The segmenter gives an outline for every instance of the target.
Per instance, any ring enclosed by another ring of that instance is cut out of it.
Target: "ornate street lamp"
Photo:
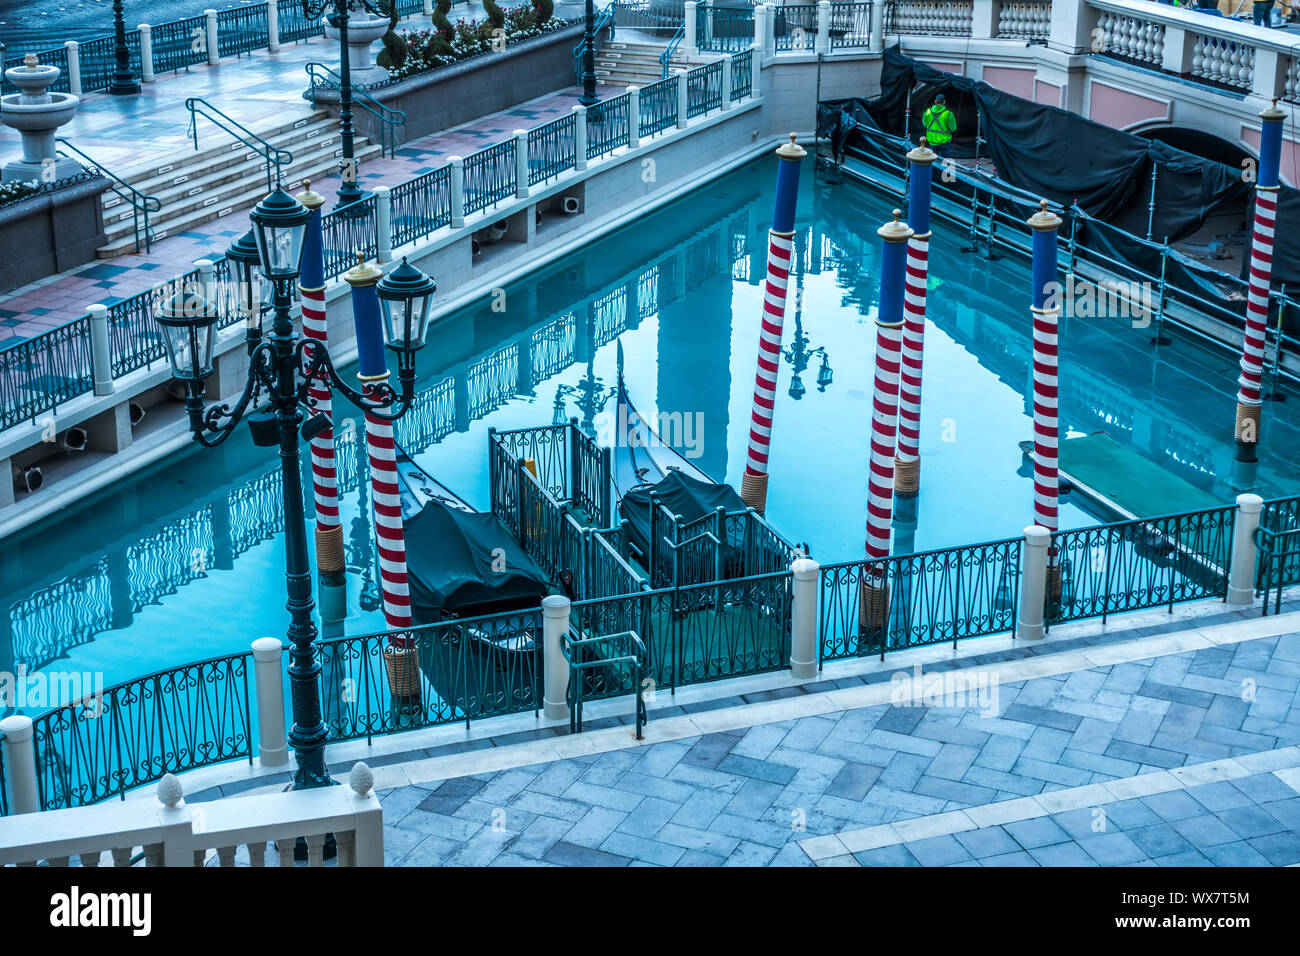
[[[251,229],[227,247],[226,258],[231,264],[236,282],[240,312],[244,316],[248,354],[252,354],[261,342],[263,315],[271,306],[271,285],[263,281],[260,271],[260,255],[254,234]]]
[[[254,444],[279,447],[284,511],[287,605],[291,615],[289,665],[293,722],[288,741],[297,756],[294,790],[331,784],[323,753],[328,731],[322,719],[311,584],[298,434],[319,427],[309,392],[313,380],[328,379],[333,389],[369,415],[395,421],[410,408],[415,396],[414,352],[424,337],[433,282],[413,268],[389,286],[389,310],[402,334],[388,343],[399,355],[400,396],[386,381],[364,382],[358,392],[342,382],[323,343],[298,335],[290,315],[293,288],[298,276],[310,210],[279,188],[252,210],[253,236],[263,277],[271,284],[273,319],[271,333],[262,341],[260,323],[248,327],[248,338],[254,339],[247,382],[236,404],[203,405],[203,381],[213,370],[213,337],[218,312],[212,303],[175,296],[155,312],[163,331],[174,376],[187,385],[186,411],[195,440],[210,448],[227,439],[247,413]],[[252,267],[242,260],[236,266],[249,279]],[[258,405],[264,390],[268,403]],[[251,309],[255,300],[247,297],[245,304]]]
[[[594,30],[595,19],[594,0],[585,0],[585,26],[583,44],[582,69],[582,94],[578,102],[585,107],[595,106],[599,101],[596,91],[596,83],[594,69],[594,45],[595,41]]]
[[[129,95],[138,94],[141,90],[140,82],[130,70],[130,55],[126,41],[126,33],[122,0],[114,0],[113,5],[115,46],[114,44],[115,69],[106,92],[116,95]]]
[[[340,126],[342,141],[342,156],[340,162],[341,185],[337,193],[336,207],[341,207],[360,200],[364,194],[358,184],[358,169],[355,158],[351,74],[347,45],[349,16],[353,10],[362,10],[378,15],[377,9],[366,0],[301,0],[301,10],[310,21],[320,17],[328,10],[329,23],[340,33]]]

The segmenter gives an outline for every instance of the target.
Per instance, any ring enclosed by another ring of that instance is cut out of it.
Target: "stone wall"
[[[105,241],[100,195],[111,185],[105,177],[95,177],[87,181],[41,194],[0,207],[0,293],[6,293],[38,280],[93,260],[97,250]]]

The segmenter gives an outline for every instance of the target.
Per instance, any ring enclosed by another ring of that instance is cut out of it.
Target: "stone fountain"
[[[84,168],[75,160],[57,155],[54,131],[72,119],[79,105],[79,97],[70,93],[48,92],[48,87],[56,81],[62,71],[56,66],[39,64],[35,54],[27,54],[22,65],[6,70],[4,75],[20,92],[0,97],[0,123],[18,131],[22,138],[23,158],[6,164],[0,176],[0,181],[24,181],[53,182],[81,172]]]
[[[347,55],[350,69],[350,79],[354,88],[380,83],[389,80],[389,71],[373,62],[370,55],[370,46],[388,31],[389,23],[387,18],[371,16],[362,10],[349,16],[348,25]],[[325,36],[337,43],[340,32],[330,24],[328,16],[323,19]]]

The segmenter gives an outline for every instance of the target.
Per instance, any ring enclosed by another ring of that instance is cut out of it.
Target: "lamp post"
[[[376,9],[365,0],[301,0],[301,8],[308,19],[318,18],[328,10],[330,23],[340,34],[340,128],[342,143],[342,155],[339,168],[342,181],[337,193],[336,208],[359,201],[364,194],[358,184],[358,167],[355,159],[351,75],[347,43],[350,12],[354,9],[363,9],[371,13],[377,13]]]
[[[122,0],[114,0],[113,4],[115,45],[114,50],[116,68],[112,76],[107,92],[114,95],[129,95],[138,94],[141,90],[140,82],[132,73],[130,67],[130,56],[126,41],[126,33]]]
[[[330,425],[327,417],[314,413],[310,389],[314,380],[327,379],[335,390],[369,415],[393,421],[409,410],[414,399],[415,353],[421,346],[427,326],[432,283],[407,282],[407,306],[398,310],[402,319],[384,324],[401,332],[387,343],[398,354],[400,394],[385,381],[363,382],[359,391],[350,388],[339,376],[325,346],[296,332],[290,314],[292,292],[300,270],[309,210],[279,187],[254,208],[250,216],[262,275],[271,286],[273,322],[270,334],[263,339],[259,309],[251,305],[246,336],[252,345],[247,383],[235,404],[203,405],[203,380],[212,373],[214,334],[219,310],[204,298],[177,294],[154,313],[162,328],[173,375],[186,385],[186,411],[195,441],[212,448],[227,439],[245,417],[255,445],[280,448],[285,534],[287,607],[292,618],[288,629],[293,726],[288,736],[299,763],[292,782],[295,790],[331,784],[323,755],[328,732],[322,718],[312,592],[299,447],[300,435],[308,440]],[[243,279],[252,273],[247,262],[239,262]],[[258,402],[265,390],[267,402]]]
[[[594,0],[585,0],[585,26],[583,44],[582,71],[582,94],[579,99],[579,103],[585,107],[595,106],[599,101],[596,91],[596,85],[594,69],[594,46],[595,38],[594,33],[595,17]]]

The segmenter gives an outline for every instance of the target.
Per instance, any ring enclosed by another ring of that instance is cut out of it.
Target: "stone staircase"
[[[641,87],[662,80],[662,68],[659,59],[666,47],[665,43],[626,41],[609,41],[602,46],[596,58],[594,70],[598,85],[608,85],[621,88],[630,85]],[[678,51],[672,57],[669,66],[670,72],[680,69],[688,69],[695,64]]]
[[[149,214],[153,239],[158,240],[255,205],[268,193],[263,156],[211,124],[200,127],[200,150],[174,153],[169,162],[141,167],[123,173],[123,178],[135,189],[160,201],[161,211]],[[317,179],[337,172],[341,148],[338,120],[322,110],[255,133],[274,147],[290,151],[294,161],[283,170],[283,185],[292,191],[304,178]],[[110,189],[103,202],[106,243],[96,251],[100,258],[111,258],[137,251],[131,203]],[[357,135],[354,141],[358,162],[379,155],[382,148]]]

